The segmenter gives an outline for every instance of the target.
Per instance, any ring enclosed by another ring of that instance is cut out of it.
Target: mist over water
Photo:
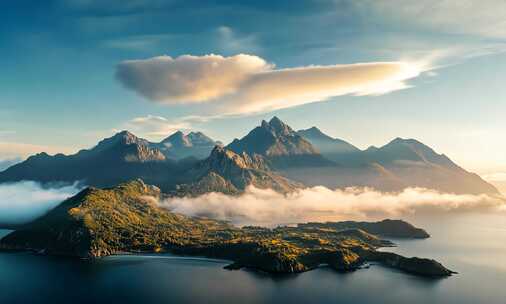
[[[6,226],[13,225],[17,225],[29,222],[43,215],[67,198],[72,196],[80,191],[80,187],[76,184],[58,187],[42,187],[39,183],[31,181],[23,181],[23,182],[0,184],[0,225]]]
[[[376,265],[350,273],[338,273],[327,268],[323,268],[297,275],[274,277],[251,271],[229,271],[223,269],[227,262],[179,258],[160,255],[138,256],[115,256],[93,261],[19,253],[0,252],[0,303],[67,303],[70,297],[76,303],[238,303],[348,303],[409,303],[418,304],[435,303],[439,304],[454,303],[472,304],[479,303],[502,303],[506,295],[503,286],[506,279],[506,216],[503,199],[484,195],[461,195],[445,194],[425,189],[410,189],[397,193],[383,193],[368,189],[331,190],[323,187],[313,187],[286,196],[269,190],[250,188],[242,195],[234,196],[212,193],[194,198],[176,198],[159,202],[164,208],[189,215],[208,215],[216,218],[233,220],[237,225],[250,223],[269,225],[316,220],[374,220],[389,217],[401,218],[428,231],[432,238],[421,240],[393,240],[399,247],[381,249],[397,252],[406,256],[418,256],[436,259],[460,274],[444,279],[421,278]],[[77,186],[45,188],[34,182],[0,185],[0,222],[18,223],[28,221],[43,214],[80,190]],[[0,238],[11,231],[0,230]]]
[[[209,193],[197,197],[171,198],[159,202],[161,206],[175,212],[193,216],[204,216],[222,220],[227,220],[238,225],[257,225],[272,226],[312,221],[367,220],[378,220],[386,218],[400,218],[420,214],[451,214],[477,212],[506,212],[505,198],[499,196],[479,195],[460,195],[444,193],[422,188],[408,188],[400,192],[387,193],[365,188],[351,188],[333,190],[320,186],[305,189],[284,195],[271,190],[267,190],[250,187],[243,194],[236,196],[231,196],[220,193]]]
[[[332,190],[321,186],[302,189],[290,194],[282,194],[269,189],[259,189],[249,186],[243,194],[235,196],[226,195],[221,193],[209,193],[196,197],[173,198],[157,201],[160,206],[174,212],[192,216],[204,216],[216,219],[229,221],[237,225],[253,225],[272,226],[312,221],[367,220],[379,220],[387,218],[403,218],[428,214],[451,214],[477,212],[488,213],[506,213],[506,200],[501,196],[478,195],[460,195],[444,193],[422,188],[408,188],[403,191],[388,193],[366,188],[352,188]],[[0,225],[6,226],[27,223],[43,215],[63,201],[79,192],[83,188],[76,183],[72,185],[47,187],[31,181],[13,183],[0,185]]]
[[[393,240],[399,247],[382,249],[397,252],[406,256],[420,256],[438,260],[459,274],[443,279],[421,278],[377,265],[349,273],[340,273],[327,268],[321,268],[297,275],[273,276],[247,270],[231,271],[222,269],[228,262],[223,262],[170,257],[162,255],[135,256],[114,256],[97,260],[66,259],[61,257],[39,256],[27,253],[0,253],[0,303],[69,303],[69,298],[74,303],[142,303],[146,304],[171,303],[240,303],[244,304],[265,303],[352,303],[375,304],[381,303],[398,304],[447,304],[451,303],[468,304],[484,303],[491,304],[503,303],[506,296],[504,285],[506,278],[506,215],[478,214],[470,213],[448,213],[437,215],[415,215],[406,219],[416,225],[425,229],[431,234],[431,238],[420,240]]]

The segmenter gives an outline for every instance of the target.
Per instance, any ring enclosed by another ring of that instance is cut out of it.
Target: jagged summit
[[[199,159],[203,159],[208,156],[215,145],[220,143],[215,141],[201,132],[191,132],[185,135],[182,131],[178,131],[163,140],[158,144],[156,144],[157,148],[161,150],[166,157],[177,160],[185,158],[192,157]]]
[[[290,127],[278,118],[278,117],[275,116],[268,122],[264,120],[261,123],[261,127],[267,130],[273,134],[275,136],[289,136],[295,134],[295,133],[291,127]]]
[[[263,121],[260,126],[255,128],[244,137],[241,139],[236,139],[227,147],[238,153],[246,152],[251,155],[258,154],[269,157],[296,155],[319,155],[318,151],[307,141],[297,134],[293,129],[276,117],[274,117],[269,122]]]
[[[258,155],[254,155],[252,159],[246,152],[239,154],[236,153],[231,150],[217,144],[211,153],[209,158],[204,161],[214,170],[223,172],[231,168],[248,169],[258,169],[265,170],[266,168],[265,164],[262,157]]]

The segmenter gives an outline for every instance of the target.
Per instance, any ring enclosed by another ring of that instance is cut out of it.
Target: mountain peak
[[[111,137],[112,139],[121,140],[122,142],[127,144],[136,142],[140,139],[137,136],[127,130],[124,130],[117,133]]]
[[[275,135],[278,136],[289,135],[295,133],[291,128],[276,116],[275,116],[267,123],[266,124],[264,120],[262,123],[262,127],[266,128],[270,131]]]
[[[285,123],[280,119],[276,116],[273,116],[269,122],[269,124],[270,124],[273,125],[271,124],[285,125]]]
[[[269,123],[263,121],[261,125],[255,128],[241,139],[236,139],[231,143],[227,147],[237,153],[245,152],[252,155],[258,154],[266,158],[272,168],[280,169],[298,166],[311,167],[334,166],[335,163],[321,156],[317,149],[309,142],[275,116]]]
[[[415,139],[411,138],[406,138],[396,137],[396,138],[389,142],[388,144],[408,144],[415,145],[426,146],[426,145]]]
[[[167,146],[184,147],[188,147],[192,145],[190,141],[186,135],[181,131],[177,131],[160,142],[163,144]]]
[[[103,151],[117,145],[129,145],[133,144],[146,146],[150,144],[148,141],[137,137],[137,136],[130,132],[126,130],[119,132],[110,137],[104,139],[99,142],[93,150],[94,152],[98,152]]]
[[[194,157],[200,159],[208,157],[213,148],[218,142],[215,141],[201,132],[191,132],[185,135],[182,131],[177,131],[160,142],[157,146],[168,158],[175,159],[181,159],[189,157]]]
[[[326,140],[334,141],[335,139],[328,135],[324,133],[318,128],[314,126],[308,129],[299,130],[297,133],[303,137],[311,141],[311,139],[315,139]]]

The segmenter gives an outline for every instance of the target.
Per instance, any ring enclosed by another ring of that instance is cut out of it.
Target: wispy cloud
[[[243,225],[251,224],[272,226],[276,225],[312,221],[361,220],[369,220],[382,219],[388,217],[399,217],[434,212],[438,214],[462,212],[490,211],[488,212],[506,211],[504,198],[482,195],[459,195],[442,193],[432,190],[417,188],[410,188],[398,193],[384,193],[369,189],[350,188],[345,190],[333,190],[323,187],[317,187],[309,188],[287,195],[280,194],[272,190],[263,190],[250,187],[241,196],[230,196],[219,193],[210,193],[194,198],[172,198],[160,202],[161,206],[173,211],[192,216],[206,216],[218,219],[231,221],[236,224]]]
[[[175,38],[175,35],[167,34],[156,34],[154,35],[137,35],[106,40],[101,43],[101,47],[102,46],[106,48],[127,50],[140,51],[151,51],[159,47],[162,42],[165,42]]]
[[[44,152],[51,154],[60,153],[70,153],[75,151],[67,147],[52,146],[31,144],[26,143],[10,142],[6,142],[0,141],[0,158],[5,159],[21,158],[25,158],[30,155],[37,153]]]
[[[254,113],[285,108],[325,100],[334,96],[351,95],[367,95],[382,94],[410,87],[406,82],[417,77],[431,68],[427,62],[377,62],[320,66],[309,66],[281,69],[276,69],[274,65],[257,56],[243,54],[227,57],[212,54],[203,56],[186,55],[175,58],[168,56],[162,56],[141,60],[131,60],[120,63],[117,67],[116,78],[127,88],[133,90],[151,101],[164,104],[181,104],[206,103],[216,105],[216,112],[224,114]]]
[[[256,36],[252,34],[244,35],[240,35],[235,32],[231,27],[225,26],[221,26],[216,29],[218,43],[221,49],[225,52],[235,54],[245,52],[251,52],[256,53],[260,51],[260,48]]]
[[[401,26],[405,28],[413,27],[422,30],[429,30],[433,32],[444,33],[452,33],[462,35],[475,35],[496,38],[506,38],[506,20],[504,16],[506,12],[506,2],[501,0],[487,0],[481,1],[469,0],[453,1],[427,0],[423,1],[409,0],[355,0],[344,2],[351,7],[357,12],[367,13],[369,17],[373,19],[388,25]],[[342,7],[344,1],[335,1],[337,10]]]

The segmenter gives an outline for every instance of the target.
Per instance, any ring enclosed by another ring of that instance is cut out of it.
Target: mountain
[[[379,251],[378,247],[393,246],[390,241],[384,240],[363,230],[336,223],[324,228],[309,225],[298,227],[280,227],[273,229],[254,227],[237,228],[224,222],[203,218],[193,218],[173,213],[156,204],[161,195],[157,187],[147,185],[140,179],[106,189],[88,188],[68,199],[42,217],[0,239],[0,250],[21,250],[34,251],[40,254],[59,255],[82,258],[96,258],[116,254],[147,252],[152,253],[168,252],[181,255],[193,255],[234,261],[227,269],[252,268],[269,273],[294,273],[312,270],[324,264],[338,271],[355,271],[365,262],[372,261],[407,272],[423,276],[450,276],[453,272],[434,260],[419,258],[407,258],[394,253]],[[349,222],[349,226],[373,229],[379,224],[373,222],[366,225]],[[397,229],[402,229],[403,225],[397,225]]]
[[[257,188],[266,189],[273,189],[279,192],[287,193],[303,187],[303,185],[292,181],[274,172],[267,166],[263,157],[257,154],[251,157],[245,152],[238,154],[228,149],[221,146],[216,146],[213,150],[208,158],[200,162],[188,172],[190,179],[195,181],[188,185],[181,185],[179,188],[179,195],[184,195],[188,194],[192,195],[201,194],[207,192],[221,192],[231,194],[241,193],[247,186],[252,185]]]
[[[276,168],[302,167],[319,166],[331,166],[335,164],[329,160],[322,157],[315,147],[277,117],[273,117],[269,122],[263,120],[261,125],[255,128],[244,137],[240,139],[235,139],[226,147],[237,153],[241,153],[245,152],[251,155],[257,154],[262,156],[272,164]]]
[[[310,127],[312,128],[297,131],[298,134],[309,142],[325,157],[342,165],[346,166],[350,164],[357,164],[357,156],[360,155],[360,149],[343,140],[331,137],[325,134],[316,127]]]
[[[38,154],[30,157],[25,161],[11,167],[0,174],[0,182],[12,182],[24,180],[32,180],[44,183],[71,183],[78,181],[85,185],[100,187],[111,187],[119,183],[134,179],[139,178],[159,187],[164,191],[181,195],[195,195],[213,191],[234,194],[244,191],[248,185],[252,185],[263,189],[268,188],[285,193],[303,186],[281,176],[270,169],[260,155],[250,156],[246,153],[237,154],[220,146],[216,146],[208,156],[202,160],[187,158],[177,161],[167,157],[153,144],[126,131],[123,131],[109,138],[102,140],[93,149],[80,151],[76,154],[67,156],[62,154],[51,156],[45,153]],[[175,143],[170,153],[184,150],[185,148],[192,149],[192,144],[201,148],[213,141],[201,133],[191,133],[187,135],[176,133],[163,142]]]
[[[138,137],[127,131],[122,131],[108,138],[102,140],[93,148],[86,150],[82,150],[75,154],[69,155],[58,154],[51,156],[46,153],[41,153],[31,156],[26,160],[10,167],[0,173],[0,182],[14,182],[24,180],[32,180],[47,183],[61,182],[68,183],[79,181],[87,185],[102,187],[109,187],[136,178],[142,178],[148,182],[159,186],[164,190],[169,189],[179,182],[183,172],[199,159],[203,159],[209,156],[215,142],[200,132],[192,132],[187,135],[177,132],[159,143],[153,143]]]
[[[201,132],[191,132],[185,135],[182,131],[178,131],[163,140],[159,143],[153,145],[157,148],[168,158],[177,160],[185,158],[192,157],[199,159],[204,159],[208,157],[213,148],[221,143],[213,140]]]
[[[456,193],[465,193],[478,194],[482,193],[497,194],[498,190],[493,186],[485,181],[476,174],[466,171],[451,160],[446,155],[436,153],[433,149],[414,139],[408,139],[396,138],[389,143],[379,148],[373,147],[369,148],[363,152],[363,159],[369,163],[375,163],[380,165],[404,181],[407,185],[435,189],[445,192]]]
[[[371,147],[363,151],[342,140],[335,139],[323,133],[318,128],[315,127],[298,132],[319,150],[323,156],[339,164],[341,170],[335,170],[331,168],[316,168],[312,170],[293,170],[286,172],[287,176],[308,184],[315,185],[320,184],[332,187],[359,186],[367,186],[386,191],[397,191],[409,187],[422,187],[452,193],[465,193],[478,194],[482,193],[497,194],[497,189],[476,175],[465,170],[456,164],[445,155],[436,153],[433,149],[414,139],[407,139],[397,138],[380,148]]]
[[[152,147],[151,143],[134,135],[127,131],[123,131],[101,141],[94,148],[87,150],[82,150],[75,154],[71,155],[58,154],[51,156],[46,153],[41,153],[31,156],[27,160],[12,166],[0,173],[0,182],[14,182],[24,180],[31,180],[46,183],[71,183],[79,181],[87,185],[92,185],[100,187],[109,187],[134,178],[142,178],[151,183],[159,185],[169,184],[185,167],[166,158],[160,150]]]
[[[331,137],[325,134],[319,129],[316,127],[310,127],[312,128],[297,131],[297,134],[304,138],[317,148],[320,153],[327,155],[331,153],[342,154],[351,153],[360,151],[358,148],[347,142],[343,140]]]

